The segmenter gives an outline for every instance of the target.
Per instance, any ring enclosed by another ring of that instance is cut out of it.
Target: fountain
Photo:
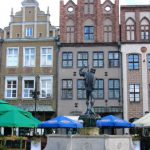
[[[57,150],[133,150],[132,147],[132,139],[130,135],[99,135],[99,128],[96,127],[96,120],[100,118],[96,116],[98,115],[96,114],[95,114],[93,106],[94,106],[94,101],[92,91],[93,93],[95,82],[95,76],[94,78],[95,73],[95,69],[91,68],[90,70],[84,71],[85,66],[84,68],[83,66],[79,71],[79,75],[83,77],[84,77],[85,83],[86,95],[87,99],[86,104],[87,108],[85,113],[79,117],[79,120],[83,120],[84,129],[80,129],[80,130],[79,134],[71,135],[73,134],[63,135],[55,134],[47,135],[47,144],[45,149],[43,150],[52,150],[50,149]]]

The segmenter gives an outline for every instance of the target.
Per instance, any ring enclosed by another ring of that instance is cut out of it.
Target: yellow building
[[[1,75],[1,84],[0,97],[2,99],[4,99],[13,104],[33,113],[38,119],[43,120],[47,120],[53,115],[56,110],[56,97],[57,93],[56,80],[56,44],[55,39],[57,35],[57,29],[51,25],[50,20],[49,7],[46,13],[40,10],[38,2],[35,0],[23,0],[22,4],[21,11],[14,13],[12,8],[11,13],[11,20],[8,27],[4,28],[4,38],[2,46]],[[33,93],[35,90],[40,91],[36,93],[39,94],[37,98],[33,97]]]

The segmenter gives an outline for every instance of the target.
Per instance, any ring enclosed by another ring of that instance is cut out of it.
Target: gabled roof
[[[103,6],[105,3],[110,3],[112,6],[113,4],[111,0],[106,0],[103,2]]]
[[[76,5],[74,2],[75,1],[70,0],[64,5],[67,5],[71,3],[71,4]]]

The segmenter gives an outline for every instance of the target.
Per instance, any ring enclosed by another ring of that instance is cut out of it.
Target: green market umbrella
[[[0,104],[8,104],[8,102],[1,100],[0,99]]]
[[[5,113],[9,111],[15,110],[21,112],[26,115],[31,116],[33,115],[29,112],[23,110],[15,106],[11,105],[7,102],[2,100],[0,100],[0,115]]]
[[[12,111],[5,112],[4,114],[0,115],[0,127],[22,127],[33,128],[38,126],[41,122],[32,116],[30,116],[23,114],[23,113],[16,110],[12,110]]]

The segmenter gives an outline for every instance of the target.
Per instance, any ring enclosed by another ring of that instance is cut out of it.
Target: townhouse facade
[[[150,56],[150,5],[131,5],[133,6],[128,5],[126,6],[121,6],[121,42],[122,40],[121,47],[122,58],[123,70],[123,87],[124,115],[124,119],[131,121],[133,121],[137,118],[139,118],[144,115],[148,112],[150,111]]]
[[[94,108],[95,112],[101,116],[112,114],[123,118],[127,120],[132,121],[150,111],[150,48],[150,5],[131,5],[121,6],[121,11],[120,18],[121,22],[119,26],[119,0],[115,0],[113,4],[110,0],[102,2],[99,0],[78,0],[77,4],[70,0],[66,3],[62,0],[60,2],[60,42],[56,38],[58,35],[57,29],[51,25],[50,20],[49,7],[46,13],[40,10],[37,0],[23,0],[21,11],[14,13],[12,8],[11,15],[11,20],[8,27],[4,28],[4,30],[0,29],[0,59],[1,63],[0,72],[0,84],[2,88],[0,90],[0,98],[5,100],[14,105],[31,112],[35,115],[36,110],[36,117],[41,120],[45,120],[50,119],[53,114],[70,116],[74,115],[78,116],[86,112],[86,96],[84,82],[83,78],[79,76],[79,69],[85,65],[85,70],[92,68],[96,69],[95,77],[97,78],[93,95],[95,101]],[[32,94],[36,88],[39,92],[39,98],[35,100]]]
[[[1,64],[1,61],[2,59],[1,58],[2,58],[2,53],[1,53],[2,52],[3,36],[4,35],[4,31],[0,28],[0,64]],[[1,67],[0,67],[0,72],[1,72]],[[1,65],[0,65],[1,66]]]
[[[40,10],[39,3],[35,0],[22,0],[22,6],[21,11],[14,13],[12,8],[11,15],[11,19],[8,27],[4,28],[2,49],[1,50],[1,79],[0,81],[1,85],[0,94],[0,98],[5,100],[12,104],[22,108],[23,109],[31,112],[40,120],[45,120],[50,119],[52,115],[56,112],[57,87],[56,62],[57,48],[56,44],[55,39],[57,32],[56,28],[51,25],[50,20],[49,7],[46,13]],[[33,97],[33,91],[34,93],[36,88],[38,97]]]
[[[120,45],[119,18],[119,0],[117,0],[113,3],[108,0],[102,3],[98,0],[78,0],[76,5],[72,0],[70,0],[66,3],[62,0],[60,2],[60,41],[58,59],[58,107],[57,111],[58,115],[68,115],[66,116],[79,115],[85,113],[86,109],[86,96],[84,82],[83,78],[79,76],[79,69],[84,66],[87,68],[85,70],[92,68],[96,69],[95,78],[96,76],[96,81],[93,96],[95,100],[94,109],[96,113],[102,116],[109,114],[113,114],[122,117],[123,110],[122,101],[122,82]]]

